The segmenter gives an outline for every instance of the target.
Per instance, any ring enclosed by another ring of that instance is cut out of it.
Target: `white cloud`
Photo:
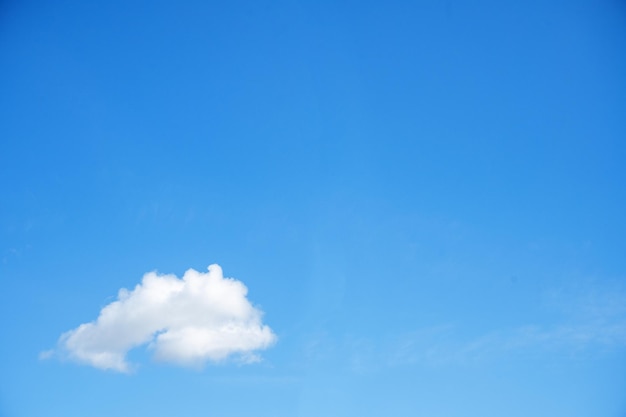
[[[253,306],[246,297],[248,288],[240,281],[223,277],[222,269],[214,263],[205,274],[189,268],[180,280],[174,275],[161,275],[155,272],[146,273],[141,282],[131,291],[123,288],[119,291],[118,299],[103,308],[97,320],[83,324],[63,334],[59,341],[59,350],[74,360],[102,369],[128,372],[133,367],[126,361],[126,354],[133,348],[144,345],[153,351],[156,360],[187,366],[199,366],[208,361],[217,362],[233,356],[247,363],[260,360],[255,351],[270,347],[276,340],[276,336],[268,326],[262,323],[262,312]]]

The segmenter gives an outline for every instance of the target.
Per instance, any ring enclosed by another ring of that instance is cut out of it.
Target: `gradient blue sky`
[[[626,3],[615,0],[532,1],[302,2],[54,2],[10,0],[0,3],[0,415],[4,417],[209,416],[626,416]],[[54,348],[61,333],[96,318],[122,287],[133,288],[149,270],[180,275],[189,268],[204,270],[211,263],[220,263],[226,276],[241,280],[279,339],[258,364],[210,363],[201,370],[156,363],[143,347],[129,353],[140,369],[132,375],[107,372],[64,360],[39,358],[40,352]]]

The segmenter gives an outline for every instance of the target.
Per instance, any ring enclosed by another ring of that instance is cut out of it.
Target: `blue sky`
[[[184,2],[49,2],[12,0],[0,5],[0,325],[0,416],[347,416],[626,416],[626,167],[626,54],[626,7],[618,0],[433,2]],[[154,308],[143,345],[128,347],[120,329],[131,329],[132,304],[125,304],[101,338],[71,340],[104,350],[98,343],[119,343],[132,372],[99,369],[59,337],[97,319],[104,307],[115,304],[121,288],[133,291],[146,273],[170,274],[173,287],[190,267],[203,273],[213,263],[248,288],[227,298],[243,307],[237,340],[252,340],[243,347],[226,346],[226,360],[202,352],[194,364],[181,363],[179,351],[160,357],[162,335],[188,325],[179,317],[208,318],[199,325],[213,332],[214,304],[181,297],[167,314]],[[247,337],[264,326],[266,338]]]

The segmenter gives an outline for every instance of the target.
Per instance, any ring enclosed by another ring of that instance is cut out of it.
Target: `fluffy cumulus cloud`
[[[161,275],[155,272],[145,274],[141,283],[132,290],[120,289],[117,300],[104,307],[95,321],[83,324],[63,334],[59,341],[59,351],[75,360],[102,369],[128,372],[132,367],[126,359],[127,352],[136,347],[146,344],[156,360],[188,366],[199,366],[209,361],[218,362],[233,356],[244,362],[253,362],[259,359],[256,351],[270,347],[276,341],[276,336],[268,326],[262,323],[262,312],[253,306],[247,298],[247,287],[241,282],[231,278],[225,278],[220,267],[214,264],[204,273],[189,269],[180,279],[173,275]]]

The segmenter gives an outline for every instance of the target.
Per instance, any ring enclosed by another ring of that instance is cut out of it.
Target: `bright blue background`
[[[0,3],[0,401],[1,416],[381,416],[626,416],[626,144],[626,4],[616,0],[535,1],[307,2],[65,2],[11,1]],[[226,275],[242,280],[280,340],[256,366],[210,365],[201,372],[154,364],[142,349],[129,356],[142,365],[136,375],[113,374],[37,356],[53,346],[61,333],[93,319],[122,287],[133,287],[149,270],[180,274],[188,268],[202,269],[219,262]],[[530,325],[540,336],[520,336]]]

